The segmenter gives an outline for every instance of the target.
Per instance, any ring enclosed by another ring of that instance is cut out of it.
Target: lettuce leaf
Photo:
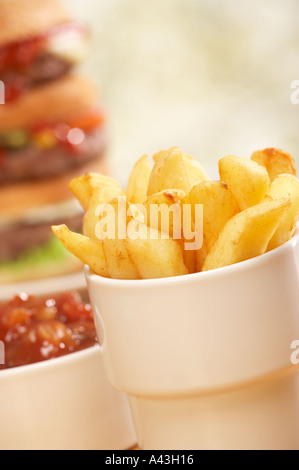
[[[49,242],[42,246],[34,248],[29,250],[16,260],[1,262],[0,265],[0,271],[5,270],[9,270],[20,271],[25,270],[29,268],[34,268],[42,265],[46,263],[51,263],[62,260],[69,257],[69,253],[63,246],[59,240],[55,237],[52,237]]]

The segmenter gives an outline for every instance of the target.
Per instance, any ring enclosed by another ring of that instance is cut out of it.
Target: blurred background
[[[176,145],[198,158],[210,173],[216,177],[218,159],[228,153],[248,157],[256,149],[276,146],[291,152],[299,165],[299,142],[298,129],[299,107],[290,103],[291,82],[299,77],[298,67],[299,37],[298,23],[299,5],[298,0],[253,0],[249,2],[232,0],[152,0],[147,3],[135,0],[64,0],[74,16],[89,21],[93,30],[93,45],[92,52],[83,67],[99,84],[102,99],[109,117],[108,128],[110,143],[108,151],[113,173],[124,182],[134,162],[144,153],[152,154],[158,150]]]

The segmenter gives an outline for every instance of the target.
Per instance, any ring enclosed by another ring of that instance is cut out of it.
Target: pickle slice
[[[30,141],[29,133],[23,130],[15,130],[13,131],[6,132],[0,134],[0,145],[6,149],[9,150],[16,151],[28,146]]]

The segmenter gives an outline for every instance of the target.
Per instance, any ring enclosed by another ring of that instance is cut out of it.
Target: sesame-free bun
[[[13,42],[35,37],[47,32],[52,27],[69,21],[69,16],[59,0],[0,0],[0,47]]]
[[[72,118],[86,111],[95,105],[97,101],[97,90],[95,84],[85,77],[76,75],[70,75],[26,93],[17,101],[0,106],[0,132],[3,132],[16,129],[26,129],[41,123],[64,122],[65,119]]]

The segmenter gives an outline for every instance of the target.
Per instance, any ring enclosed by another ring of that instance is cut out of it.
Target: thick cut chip
[[[172,238],[179,242],[182,250],[185,263],[190,274],[196,272],[195,251],[186,249],[187,244],[193,242],[185,239],[186,231],[194,233],[194,227],[190,216],[190,221],[186,220],[187,217],[184,218],[184,210],[189,201],[184,191],[173,189],[175,190],[166,190],[155,194],[147,198],[143,205],[146,211],[146,222],[148,226],[161,232],[168,234]],[[184,225],[189,222],[189,226],[184,229]]]
[[[185,265],[181,248],[179,242],[169,238],[164,239],[162,233],[154,229],[144,226],[139,228],[139,232],[143,232],[147,235],[143,238],[135,239],[128,237],[126,241],[127,250],[137,269],[139,274],[142,279],[153,279],[177,276],[188,274],[188,271]]]
[[[189,195],[190,202],[193,207],[197,204],[203,205],[203,248],[197,251],[197,271],[201,271],[204,262],[207,255],[217,240],[223,228],[229,220],[239,212],[239,206],[234,196],[224,183],[217,181],[205,181],[193,187]]]
[[[103,245],[100,243],[90,239],[89,238],[79,234],[71,232],[66,225],[61,225],[59,226],[53,226],[52,228],[53,232],[57,238],[61,241],[65,248],[71,252],[85,264],[89,265],[94,272],[99,275],[105,277],[109,277],[108,271],[106,266],[106,262],[103,249]]]
[[[188,193],[192,188],[192,187],[202,181],[210,180],[210,178],[197,161],[191,156],[182,152],[178,147],[174,147],[166,151],[162,151],[158,153],[153,157],[155,162],[156,162],[151,175],[147,195],[150,196],[163,190],[174,189],[182,190]]]
[[[139,159],[135,165],[129,178],[127,190],[127,197],[129,202],[135,204],[139,204],[143,203],[146,199],[147,195],[147,191],[150,177],[151,176],[152,168],[151,164],[147,155],[145,155]]]
[[[88,204],[88,208],[85,214],[83,224],[83,231],[84,235],[89,237],[93,239],[97,239],[95,231],[97,224],[99,220],[99,215],[104,205],[108,203],[115,198],[119,197],[123,197],[125,193],[121,186],[118,183],[114,184],[114,180],[103,181],[101,186],[94,188]]]
[[[206,172],[197,161],[196,159],[195,159],[191,156],[185,153],[183,153],[183,157],[185,169],[187,176],[189,179],[190,184],[191,188],[196,185],[203,181],[211,181],[211,179]]]
[[[247,159],[230,155],[223,158],[219,161],[219,169],[221,182],[224,182],[235,197],[242,211],[263,201],[269,188],[270,182],[269,176],[265,168],[252,161]]]
[[[172,276],[182,275],[187,273],[179,243],[161,233],[157,230],[149,228],[138,220],[134,219],[133,215],[134,211],[125,200],[119,198],[109,203],[109,210],[114,207],[114,213],[110,216],[109,221],[115,217],[114,225],[116,229],[115,233],[115,237],[105,238],[103,244],[107,267],[110,276],[116,279],[149,279]]]
[[[92,196],[93,196],[94,192],[97,192],[99,199],[99,203],[107,203],[113,198],[119,195],[124,195],[125,193],[123,189],[117,181],[107,176],[101,174],[95,173],[88,173],[84,175],[76,178],[71,181],[69,185],[70,189],[79,201],[84,209],[88,210]]]
[[[214,269],[227,266],[256,257],[265,253],[267,249],[269,242],[273,236],[283,216],[291,206],[291,201],[286,199],[275,201],[262,203],[252,207],[236,215],[226,224],[219,237],[206,259],[203,267],[203,271],[213,270]]]
[[[130,280],[141,279],[138,271],[131,257],[127,248],[126,240],[118,239],[105,239],[103,242],[104,251],[107,264],[107,269],[111,278],[116,279]]]
[[[290,174],[296,176],[296,172],[295,163],[293,157],[288,153],[282,150],[274,148],[269,148],[254,152],[251,159],[267,169],[271,183],[281,174]]]
[[[173,189],[182,190],[187,193],[191,190],[191,185],[185,169],[182,154],[179,149],[174,148],[167,151],[167,156],[158,159],[152,171],[149,182],[147,194],[148,197],[165,190]]]
[[[125,197],[119,197],[114,199],[104,207],[98,218],[98,223],[95,230],[96,237],[102,240],[105,258],[109,275],[113,278],[127,280],[140,279],[139,274],[130,256],[126,247],[127,225],[132,218],[128,211],[129,205]]]
[[[165,160],[167,158],[168,154],[169,151],[163,150],[158,152],[153,156],[153,159],[156,164],[160,159],[164,159]]]
[[[148,226],[150,227],[169,234],[171,238],[175,237],[176,239],[180,239],[183,231],[182,222],[182,207],[186,197],[186,193],[183,191],[174,189],[172,190],[165,190],[155,194],[147,198],[143,205],[146,211],[146,221]]]
[[[297,227],[299,212],[299,180],[294,176],[289,174],[285,174],[277,177],[273,182],[270,187],[269,195],[275,200],[285,197],[289,197],[292,202],[291,206],[283,216],[275,233],[269,244],[268,249],[269,251],[283,244],[292,238]]]

